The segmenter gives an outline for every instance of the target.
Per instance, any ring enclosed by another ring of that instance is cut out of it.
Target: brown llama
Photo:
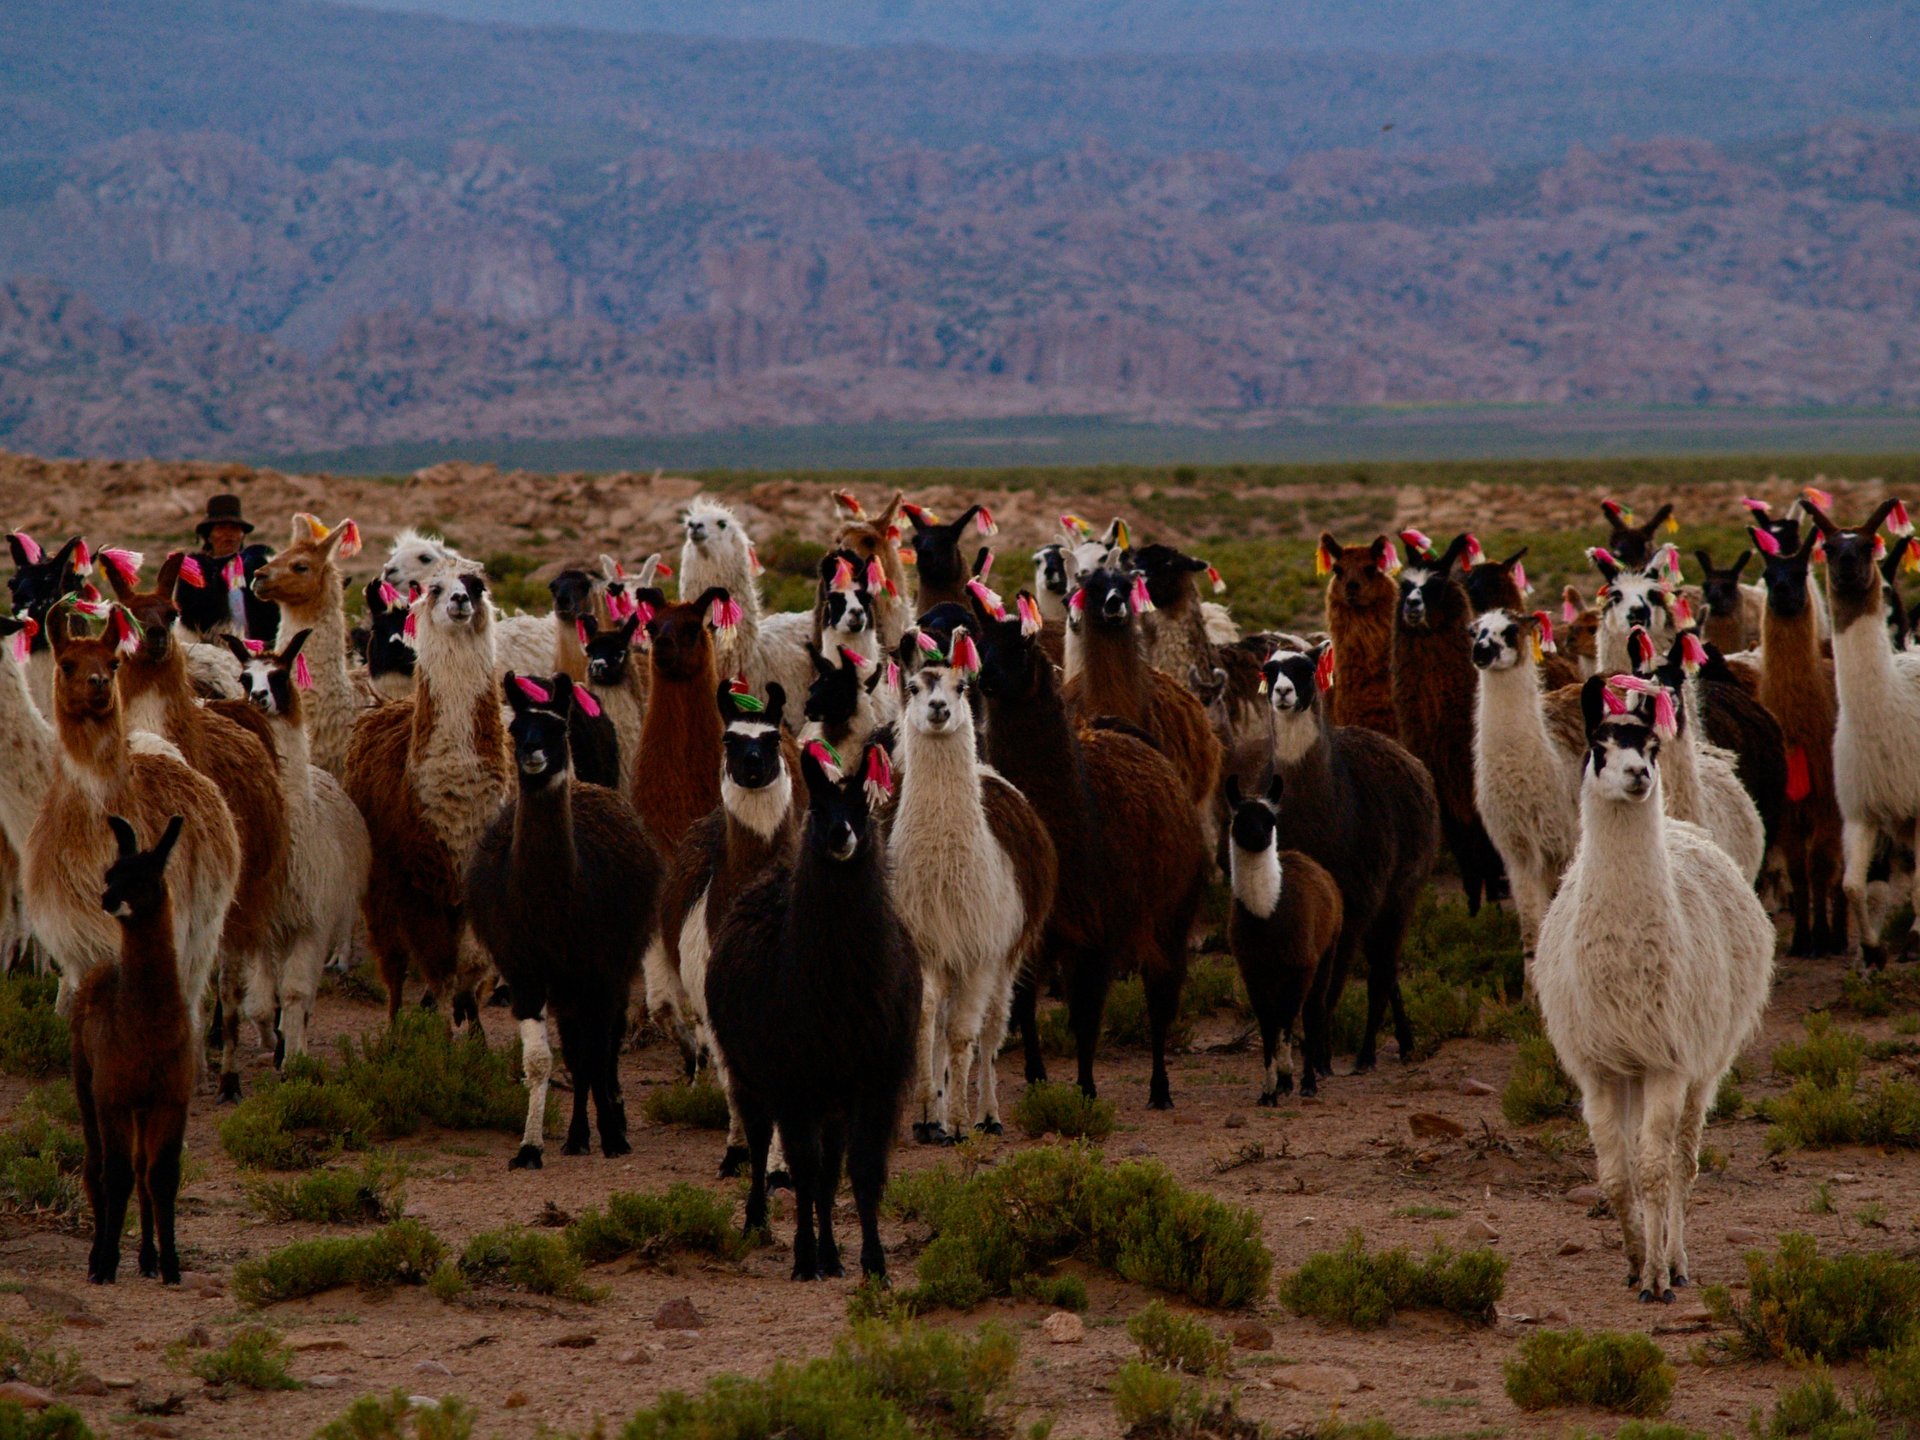
[[[356,524],[347,519],[330,530],[311,515],[294,516],[290,545],[260,566],[251,583],[254,595],[280,606],[282,641],[300,631],[311,632],[303,649],[312,683],[301,698],[311,763],[338,779],[343,773],[355,723],[368,706],[366,692],[351,679],[341,576],[337,563],[358,553],[361,545]]]
[[[714,699],[717,688],[715,633],[736,626],[739,607],[724,587],[709,587],[695,599],[669,605],[660,590],[641,590],[636,598],[653,611],[647,622],[651,679],[634,778],[633,805],[664,855],[672,855],[689,828],[719,805],[723,723]]]
[[[875,625],[881,652],[891,652],[913,619],[900,547],[901,535],[899,517],[905,494],[897,490],[878,515],[868,515],[857,498],[847,491],[832,492],[840,527],[830,548],[852,551],[863,570],[876,564],[880,570],[880,583],[872,587]]]
[[[1326,602],[1328,626],[1339,661],[1339,674],[1329,693],[1332,725],[1361,726],[1392,738],[1397,734],[1392,689],[1391,663],[1395,613],[1398,595],[1394,578],[1399,562],[1392,540],[1382,534],[1365,546],[1343,546],[1330,532],[1321,533],[1315,567],[1328,575]]]
[[[137,1189],[141,1214],[140,1275],[178,1285],[181,1275],[175,1240],[175,1211],[185,1127],[197,1066],[189,1007],[182,993],[166,869],[186,818],[172,814],[153,850],[142,852],[133,825],[117,814],[107,816],[119,856],[106,871],[101,908],[118,922],[121,938],[120,963],[96,966],[79,985],[70,1019],[74,1087],[86,1145],[83,1180],[95,1222],[87,1279],[98,1285],[117,1280],[121,1236],[130,1197]]]
[[[1503,561],[1481,560],[1469,566],[1464,581],[1472,614],[1476,617],[1501,609],[1515,615],[1527,615],[1533,610],[1530,600],[1532,589],[1526,578],[1523,561],[1529,547],[1523,547]],[[1549,617],[1543,636],[1545,641],[1537,668],[1539,689],[1548,691],[1579,684],[1583,678],[1578,662],[1559,651],[1555,644]]]

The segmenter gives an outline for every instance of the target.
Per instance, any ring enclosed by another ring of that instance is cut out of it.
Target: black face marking
[[[1068,580],[1064,555],[1064,546],[1054,542],[1035,552],[1036,567],[1040,584],[1044,590],[1065,600],[1068,590]]]
[[[742,789],[762,789],[781,776],[781,737],[778,728],[729,726],[723,734],[724,766],[729,779]]]
[[[528,699],[516,684],[509,683],[507,693],[514,715],[509,728],[522,785],[528,788],[540,788],[566,778],[570,771],[570,756],[567,717],[553,709],[544,708]]]
[[[1284,677],[1292,686],[1292,694],[1286,707],[1295,713],[1303,712],[1312,707],[1317,693],[1315,675],[1317,666],[1314,656],[1289,651],[1280,653],[1269,659],[1263,669],[1271,693],[1276,694],[1282,689],[1275,682]]]
[[[578,621],[592,613],[593,580],[585,571],[569,568],[548,582],[555,615],[562,620],[570,622]]]
[[[1133,616],[1131,597],[1133,584],[1132,577],[1124,572],[1103,566],[1087,573],[1079,583],[1084,602],[1080,613],[1085,620],[1108,629],[1122,628],[1131,623]]]
[[[1268,803],[1262,800],[1249,800],[1241,803],[1234,812],[1231,824],[1233,844],[1243,851],[1257,852],[1272,848],[1277,828],[1277,816]]]

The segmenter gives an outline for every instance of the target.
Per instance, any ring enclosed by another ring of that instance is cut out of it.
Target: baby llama
[[[646,650],[651,642],[644,625],[651,616],[651,607],[635,602],[635,608],[618,623],[604,630],[591,615],[579,622],[584,639],[586,692],[612,725],[618,741],[618,793],[632,797],[651,676]]]
[[[1674,1287],[1688,1283],[1685,1218],[1705,1118],[1722,1078],[1759,1027],[1771,985],[1775,934],[1746,877],[1705,831],[1667,816],[1660,799],[1661,759],[1672,732],[1662,703],[1651,723],[1628,707],[1601,676],[1585,681],[1583,708],[1589,743],[1581,793],[1581,836],[1576,854],[1543,924],[1534,969],[1536,992],[1549,1039],[1582,1096],[1583,1114],[1595,1146],[1601,1188],[1623,1228],[1630,1286],[1645,1300],[1672,1301]]]
[[[1031,806],[1012,785],[976,758],[972,714],[964,693],[975,683],[978,662],[976,645],[963,627],[955,632],[947,653],[922,665],[907,679],[900,733],[904,769],[889,831],[892,898],[919,952],[923,970],[919,1105],[914,1137],[936,1143],[958,1143],[967,1118],[954,1119],[953,1106],[969,1100],[969,1070],[976,1050],[982,1067],[975,1129],[1000,1134],[995,1061],[1005,1036],[1014,982],[1036,949],[1054,901],[1056,861],[1052,840]]]

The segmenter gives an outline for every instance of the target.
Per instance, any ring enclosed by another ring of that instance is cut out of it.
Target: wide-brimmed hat
[[[245,533],[249,533],[256,527],[243,517],[240,497],[232,494],[219,494],[211,497],[207,503],[206,516],[196,527],[196,532],[204,542],[208,539],[212,528],[217,525],[231,525],[239,527]]]

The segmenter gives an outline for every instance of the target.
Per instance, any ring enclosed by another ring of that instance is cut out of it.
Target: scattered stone
[[[524,1407],[529,1403],[529,1399],[525,1392],[517,1389],[508,1393],[503,1402],[503,1409],[515,1409]]]
[[[422,1394],[408,1395],[408,1403],[412,1408],[421,1409],[432,1409],[439,1407],[440,1401],[438,1397]]]
[[[1085,1330],[1084,1323],[1078,1315],[1068,1311],[1058,1311],[1047,1316],[1042,1323],[1042,1330],[1049,1342],[1055,1344],[1079,1344],[1084,1338]]]
[[[1587,1247],[1582,1242],[1570,1240],[1563,1243],[1556,1252],[1558,1256],[1564,1257],[1576,1255],[1583,1253]]]
[[[1353,1372],[1337,1366],[1310,1364],[1297,1364],[1283,1367],[1276,1371],[1273,1378],[1278,1386],[1306,1394],[1330,1396],[1354,1393],[1360,1389],[1360,1380]]]
[[[1259,1351],[1270,1351],[1273,1345],[1273,1334],[1269,1326],[1254,1320],[1243,1320],[1234,1326],[1232,1333],[1233,1344],[1238,1348]]]
[[[1767,1237],[1760,1230],[1744,1227],[1731,1227],[1726,1232],[1726,1239],[1729,1244],[1740,1245],[1751,1245],[1763,1243]]]
[[[211,1334],[205,1325],[195,1324],[183,1333],[180,1343],[189,1348],[209,1348],[212,1343]]]
[[[1465,1376],[1459,1376],[1452,1381],[1450,1387],[1453,1392],[1471,1391],[1480,1388],[1479,1381]]]
[[[1458,1087],[1461,1094],[1472,1096],[1490,1096],[1496,1093],[1496,1088],[1489,1083],[1477,1078],[1469,1077],[1461,1080]]]
[[[1563,1198],[1572,1203],[1590,1205],[1598,1202],[1604,1198],[1603,1192],[1595,1185],[1579,1185],[1566,1191]]]
[[[1413,1135],[1422,1138],[1459,1138],[1466,1133],[1465,1125],[1448,1117],[1428,1112],[1417,1112],[1408,1116],[1408,1124]]]
[[[153,1437],[157,1440],[172,1440],[180,1434],[178,1430],[159,1421],[149,1418],[143,1418],[134,1422],[130,1429],[131,1433],[142,1436]]]
[[[1858,1174],[1851,1172],[1836,1172],[1830,1176],[1831,1183],[1844,1184],[1857,1183],[1860,1178]]]
[[[328,1374],[319,1374],[308,1379],[306,1383],[310,1388],[327,1389],[340,1388],[347,1383],[344,1377]]]
[[[575,1350],[589,1348],[597,1345],[597,1336],[587,1332],[576,1332],[563,1335],[545,1342],[546,1347]]]
[[[655,1357],[652,1351],[644,1346],[634,1346],[620,1352],[616,1359],[616,1363],[627,1366],[651,1363]]]
[[[132,1389],[138,1382],[134,1377],[103,1376],[103,1383],[110,1389]]]
[[[1500,1239],[1500,1231],[1484,1219],[1476,1217],[1467,1224],[1465,1232],[1468,1239],[1486,1242]]]
[[[0,1402],[10,1402],[28,1410],[40,1410],[52,1405],[54,1396],[47,1390],[18,1381],[0,1382]]]
[[[1248,1125],[1247,1117],[1241,1112],[1231,1112],[1225,1118],[1223,1124],[1225,1129],[1237,1129],[1244,1128]]]
[[[680,1297],[663,1303],[654,1313],[652,1323],[655,1330],[691,1330],[704,1328],[706,1323],[689,1297]]]
[[[1572,1314],[1570,1308],[1563,1304],[1556,1304],[1543,1307],[1536,1318],[1543,1324],[1566,1326],[1572,1324]]]
[[[403,1210],[403,1218],[419,1220],[425,1220],[428,1216],[427,1208],[422,1204],[415,1202],[405,1206]]]
[[[1151,1156],[1153,1152],[1150,1146],[1143,1142],[1136,1142],[1129,1146],[1127,1153],[1131,1158],[1139,1158]]]
[[[95,1398],[106,1395],[109,1390],[107,1382],[93,1372],[83,1372],[70,1383],[62,1387],[64,1392],[70,1395]]]
[[[349,1348],[346,1340],[338,1337],[307,1337],[294,1339],[291,1343],[291,1349],[297,1353],[306,1353],[324,1351],[345,1350]]]
[[[444,1363],[434,1359],[426,1359],[417,1363],[414,1368],[415,1373],[434,1375],[438,1377],[451,1378],[452,1371]]]
[[[97,1328],[103,1323],[78,1296],[59,1288],[35,1282],[27,1282],[20,1287],[19,1293],[30,1309],[37,1313],[50,1316],[65,1324],[79,1328]]]

